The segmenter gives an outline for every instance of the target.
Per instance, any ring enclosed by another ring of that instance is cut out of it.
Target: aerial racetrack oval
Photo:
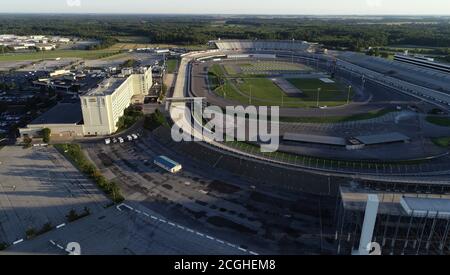
[[[405,167],[416,162],[431,161],[448,156],[441,150],[422,152],[414,149],[422,145],[422,141],[416,141],[415,137],[394,132],[398,125],[391,121],[389,128],[377,130],[371,137],[364,133],[375,129],[359,129],[346,119],[353,117],[357,120],[365,120],[395,112],[397,101],[404,100],[408,102],[411,98],[364,77],[364,73],[360,74],[348,69],[337,61],[333,54],[327,53],[316,44],[298,41],[214,41],[218,49],[199,52],[189,53],[183,56],[174,91],[173,98],[186,98],[199,97],[206,98],[208,104],[221,106],[238,105],[273,105],[280,106],[280,117],[286,118],[286,123],[303,123],[302,119],[320,123],[327,122],[323,127],[323,136],[296,136],[301,142],[315,138],[324,140],[324,144],[314,144],[308,152],[296,151],[300,146],[291,146],[289,142],[280,154],[282,160],[274,159],[270,156],[258,153],[254,147],[240,144],[233,146],[216,143],[210,140],[206,142],[232,154],[238,154],[279,165],[330,174],[363,175],[380,175],[387,174],[400,176],[405,174],[416,175],[420,170],[422,175],[437,172],[432,169],[426,172],[422,166],[416,170]],[[193,128],[192,123],[201,123],[188,116],[189,112],[185,102],[173,102],[170,107],[172,120],[188,133]],[[327,150],[323,148],[342,144],[341,137],[333,137],[338,134],[347,136],[345,142],[363,141],[370,145],[381,143],[364,152],[349,152],[342,148]],[[352,126],[356,133],[347,133],[347,124]],[[399,147],[398,154],[389,153],[390,149]],[[311,131],[306,125],[300,132]],[[333,124],[338,124],[342,129],[336,129]],[[334,93],[340,97],[329,98]],[[202,135],[194,131],[192,135]],[[393,114],[390,119],[398,118]],[[407,153],[420,152],[416,155]],[[399,167],[396,171],[392,166]],[[293,152],[287,152],[294,147]]]

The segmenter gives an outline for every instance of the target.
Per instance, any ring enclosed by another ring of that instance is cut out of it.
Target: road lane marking
[[[13,241],[13,245],[19,244],[20,243],[24,241],[23,239],[20,239],[18,240],[14,242]]]
[[[56,225],[56,229],[59,229],[65,226],[67,224],[63,223],[61,224],[57,226]]]

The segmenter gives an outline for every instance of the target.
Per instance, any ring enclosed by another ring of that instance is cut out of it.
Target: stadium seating
[[[253,40],[218,40],[214,42],[218,49],[227,51],[231,50],[242,51],[312,51],[319,45],[314,43],[309,43],[305,41],[293,41],[285,40],[287,41]]]

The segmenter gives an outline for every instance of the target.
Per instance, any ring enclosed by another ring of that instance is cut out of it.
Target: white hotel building
[[[80,103],[74,104],[59,104],[33,121],[25,128],[20,129],[21,136],[27,135],[31,137],[38,137],[42,129],[46,128],[50,128],[52,133],[50,136],[60,138],[72,138],[86,136],[103,136],[112,134],[117,131],[117,123],[127,107],[134,103],[143,103],[145,96],[153,85],[152,72],[152,67],[135,69],[129,76],[110,77],[104,80],[96,87],[86,92],[80,96]]]

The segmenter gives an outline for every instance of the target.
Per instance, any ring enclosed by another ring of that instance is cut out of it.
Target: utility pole
[[[318,88],[317,91],[317,107],[319,107],[320,95],[321,88]]]
[[[350,101],[350,95],[352,87],[351,85],[348,86],[348,90],[347,105],[348,105]]]

